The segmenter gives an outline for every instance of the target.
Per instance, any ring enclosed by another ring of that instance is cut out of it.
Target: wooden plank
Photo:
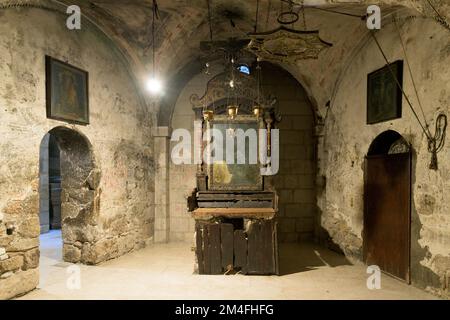
[[[274,217],[276,212],[273,208],[199,208],[193,211],[193,217],[197,219],[216,217],[228,217],[233,218],[237,217],[246,218],[261,218],[270,219]]]
[[[262,224],[261,240],[263,245],[261,249],[263,253],[262,260],[263,258],[262,270],[263,274],[275,274],[275,259],[274,244],[273,231],[274,225],[272,221],[263,221]]]
[[[209,224],[204,224],[203,229],[203,246],[204,266],[204,274],[208,275],[211,274],[211,248],[210,244],[209,233],[210,229],[209,228]]]
[[[265,270],[266,265],[265,261],[266,259],[265,254],[266,256],[265,245],[265,235],[264,231],[266,223],[264,221],[258,220],[256,223],[258,227],[256,230],[257,231],[255,236],[256,242],[256,261],[257,273],[262,275],[266,273]]]
[[[261,261],[259,261],[259,252],[261,249],[261,244],[259,240],[260,228],[260,223],[256,220],[251,222],[248,232],[248,270],[249,274],[259,274],[260,272]]]
[[[224,194],[198,194],[197,197],[200,200],[207,200],[205,201],[216,200],[220,201],[229,200],[238,200],[259,201],[264,201],[273,200],[273,194],[257,194],[253,195],[253,194],[246,195]]]
[[[221,226],[221,248],[222,270],[227,271],[230,267],[232,268],[234,264],[234,228],[233,224],[229,224],[223,223]]]
[[[203,237],[203,230],[202,225],[198,222],[196,222],[196,252],[198,263],[198,271],[200,275],[205,274],[203,251],[204,238]]]
[[[194,208],[194,210],[198,208],[231,208],[273,208],[273,203],[270,201],[234,201],[236,200],[230,201],[205,201],[199,200],[197,204],[197,207]],[[193,210],[188,211],[192,212]]]
[[[243,191],[245,190],[239,191],[217,191],[209,190],[207,191],[199,191],[198,194],[200,196],[206,195],[205,196],[209,195],[213,196],[222,195],[226,196],[227,195],[261,195],[274,194],[274,192],[272,191]]]
[[[275,219],[273,222],[273,229],[274,227],[273,234],[274,252],[275,274],[280,276],[279,259],[278,240],[278,223]]]
[[[221,253],[221,247],[220,243],[221,239],[220,234],[220,225],[216,223],[208,224],[209,231],[208,232],[209,236],[209,240],[210,250],[209,249],[211,267],[210,274],[216,275],[223,274],[222,268]]]
[[[234,233],[234,264],[235,268],[240,268],[243,274],[247,274],[248,270],[247,269],[247,240],[245,234],[243,230],[236,230]]]

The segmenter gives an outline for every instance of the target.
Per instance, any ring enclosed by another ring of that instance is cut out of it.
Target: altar
[[[211,140],[222,142],[226,140],[222,150],[217,150],[221,145],[215,145],[213,155],[223,155],[221,159],[206,159],[198,165],[197,176],[197,188],[188,199],[189,212],[196,221],[195,251],[196,255],[196,268],[199,274],[208,275],[234,274],[238,273],[246,275],[274,275],[279,274],[277,230],[278,196],[272,181],[271,167],[275,157],[273,130],[281,119],[277,111],[275,98],[261,97],[259,75],[260,67],[256,65],[256,76],[234,71],[236,65],[232,64],[231,68],[215,77],[208,83],[205,94],[201,97],[193,94],[191,101],[197,120],[201,122],[202,147],[201,154],[211,154],[206,151]],[[230,157],[230,142],[232,155]]]

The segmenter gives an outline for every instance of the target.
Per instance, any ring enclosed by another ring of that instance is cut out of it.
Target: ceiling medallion
[[[251,41],[248,46],[247,49],[263,60],[276,61],[284,63],[294,63],[300,60],[313,59],[317,59],[321,51],[332,46],[333,45],[324,41],[319,37],[319,31],[305,31],[295,30],[282,26],[277,29],[272,31],[261,33],[255,33],[249,34]]]

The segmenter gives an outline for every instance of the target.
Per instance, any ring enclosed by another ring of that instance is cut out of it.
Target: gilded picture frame
[[[89,76],[88,72],[46,55],[46,106],[47,118],[55,120],[62,121],[73,124],[90,125],[89,104]]]

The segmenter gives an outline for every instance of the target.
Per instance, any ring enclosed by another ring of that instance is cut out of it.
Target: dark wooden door
[[[410,256],[411,196],[411,154],[404,154],[373,156],[369,156],[366,160],[365,193],[364,238],[364,260],[369,265],[377,265],[383,271],[409,283]]]

